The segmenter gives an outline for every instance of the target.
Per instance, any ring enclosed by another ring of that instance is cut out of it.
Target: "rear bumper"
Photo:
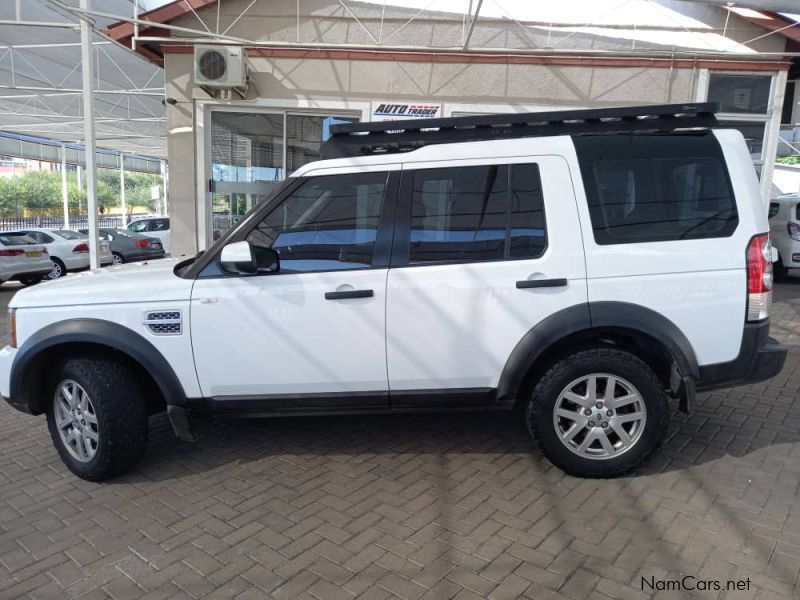
[[[763,323],[745,324],[739,355],[733,361],[700,367],[700,377],[696,383],[697,391],[717,389],[760,382],[771,378],[778,374],[782,369],[788,353],[787,348],[777,341],[769,336],[769,321],[765,319]]]
[[[128,262],[134,262],[159,259],[166,257],[164,251],[161,251],[156,251],[140,253],[136,253],[134,252],[123,254],[124,259]]]
[[[9,277],[9,280],[19,280],[26,277],[45,277],[50,273],[52,269],[52,264],[48,268],[41,268],[29,270],[24,272],[16,273],[13,276]]]

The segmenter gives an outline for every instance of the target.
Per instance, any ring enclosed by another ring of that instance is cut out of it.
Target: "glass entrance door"
[[[319,159],[321,142],[328,138],[331,123],[358,121],[357,117],[304,114],[293,114],[289,112],[250,112],[223,110],[212,110],[211,117],[209,188],[211,193],[211,242],[239,221],[247,211],[269,195],[285,177],[307,163]]]

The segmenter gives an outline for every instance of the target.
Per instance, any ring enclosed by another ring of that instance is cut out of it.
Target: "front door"
[[[197,372],[203,395],[220,402],[251,399],[257,409],[259,401],[299,402],[308,408],[311,395],[324,407],[385,405],[388,386],[385,356],[385,293],[391,228],[384,221],[393,217],[385,199],[387,190],[397,181],[388,171],[326,175],[306,178],[283,198],[273,203],[245,234],[251,245],[275,249],[280,255],[280,272],[255,276],[212,275],[198,278],[193,288],[191,308],[191,334]]]
[[[539,322],[563,309],[588,301],[582,241],[572,183],[566,161],[557,155],[511,159],[492,159],[471,165],[456,161],[416,167],[412,163],[404,166],[395,245],[387,290],[387,355],[392,404],[442,402],[440,394],[407,392],[446,391],[476,398],[490,397],[515,346]]]

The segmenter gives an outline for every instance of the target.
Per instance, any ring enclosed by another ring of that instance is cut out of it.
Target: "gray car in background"
[[[114,264],[164,258],[165,252],[161,240],[141,235],[125,229],[109,228],[100,228],[98,232],[99,239],[110,241]],[[81,229],[81,233],[88,233],[88,229]]]

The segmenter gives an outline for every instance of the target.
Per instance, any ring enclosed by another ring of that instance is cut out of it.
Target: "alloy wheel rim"
[[[92,402],[88,394],[80,384],[69,378],[58,383],[54,397],[54,413],[56,426],[62,443],[72,457],[81,462],[90,462],[96,455],[99,443],[99,430],[97,416]]]
[[[566,386],[559,395],[553,410],[553,422],[558,436],[563,445],[580,457],[593,460],[606,460],[615,458],[628,451],[639,442],[646,423],[646,406],[640,393],[630,382],[618,376],[605,373],[593,373],[576,379]]]
[[[62,273],[62,271],[61,266],[57,263],[53,263],[53,267],[51,271],[48,276],[48,277],[52,279],[56,279],[60,277]]]
[[[113,264],[118,265],[123,264],[123,262],[121,256],[114,254],[113,257]]]

